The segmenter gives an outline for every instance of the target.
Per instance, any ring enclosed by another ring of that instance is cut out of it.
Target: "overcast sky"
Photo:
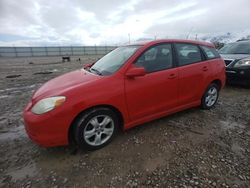
[[[205,36],[214,36],[223,34],[230,32],[234,36],[245,35],[250,34],[250,0],[129,0],[125,1],[119,0],[0,0],[0,46],[30,46],[53,45],[104,45],[128,43],[130,37],[131,42],[139,39],[148,38],[184,38],[188,36],[193,39],[197,33],[198,38]]]

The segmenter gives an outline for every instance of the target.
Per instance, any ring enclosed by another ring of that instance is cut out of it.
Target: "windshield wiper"
[[[94,68],[92,68],[88,69],[92,72],[93,71],[99,75],[102,75],[102,73],[98,70]]]

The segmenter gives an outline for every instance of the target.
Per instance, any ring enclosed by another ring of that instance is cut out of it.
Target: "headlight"
[[[250,59],[243,59],[239,61],[233,66],[236,67],[249,66],[250,66]]]
[[[43,99],[39,101],[32,107],[31,111],[35,114],[42,114],[52,110],[57,107],[61,105],[65,102],[66,98],[67,97],[61,96],[54,96],[56,97],[51,97]]]

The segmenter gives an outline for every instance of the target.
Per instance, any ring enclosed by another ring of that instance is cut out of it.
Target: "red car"
[[[86,66],[82,69],[71,72],[50,80],[36,91],[24,111],[24,118],[26,130],[30,138],[35,142],[42,146],[46,147],[64,145],[75,143],[84,148],[90,150],[101,148],[110,142],[120,128],[124,130],[135,126],[191,107],[200,106],[205,109],[210,109],[216,104],[220,89],[225,85],[225,66],[224,62],[211,43],[186,40],[157,40],[141,44],[130,45],[119,47],[103,57],[94,64]]]

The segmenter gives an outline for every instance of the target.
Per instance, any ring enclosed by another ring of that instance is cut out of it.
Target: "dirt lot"
[[[207,111],[196,108],[184,111],[140,126],[119,134],[111,144],[100,150],[92,152],[80,151],[73,154],[69,147],[60,147],[47,149],[39,147],[29,140],[24,130],[22,115],[22,110],[29,100],[33,91],[43,83],[52,78],[59,75],[81,67],[83,63],[91,62],[98,57],[82,57],[80,62],[76,61],[62,63],[60,58],[54,58],[38,58],[0,59],[0,157],[0,187],[133,187],[250,187],[250,89],[228,86],[222,90],[219,101],[215,108]]]

